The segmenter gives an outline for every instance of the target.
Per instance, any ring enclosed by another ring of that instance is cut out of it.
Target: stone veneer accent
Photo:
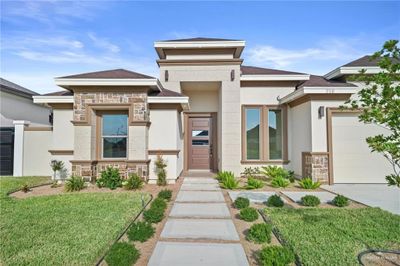
[[[108,161],[72,161],[72,174],[74,175],[81,176],[87,180],[93,181],[100,177],[102,172],[108,167],[118,168],[122,178],[125,179],[132,173],[136,173],[146,181],[147,181],[148,177],[149,167],[149,162],[141,162],[119,161],[112,162]]]
[[[87,121],[87,104],[133,104],[133,117],[129,119],[136,121],[146,121],[148,112],[147,97],[147,92],[74,92],[74,121]]]
[[[303,152],[302,155],[303,177],[311,177],[314,182],[318,181],[322,183],[328,183],[329,179],[329,154],[326,152]]]

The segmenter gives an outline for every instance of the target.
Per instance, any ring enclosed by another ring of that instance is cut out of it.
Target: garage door
[[[332,145],[333,183],[386,183],[385,176],[391,173],[392,169],[388,161],[380,154],[376,153],[372,153],[366,142],[367,137],[386,133],[386,129],[370,124],[368,125],[358,121],[358,117],[356,113],[335,113],[332,117]]]

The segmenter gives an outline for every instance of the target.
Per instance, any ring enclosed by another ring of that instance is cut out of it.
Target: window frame
[[[108,111],[103,111],[97,112],[98,118],[98,155],[97,157],[102,160],[125,160],[128,158],[128,154],[129,150],[128,151],[129,141],[129,128],[130,122],[129,124],[130,119],[129,112],[124,110],[110,110]],[[106,115],[126,115],[127,117],[127,134],[125,135],[103,135],[103,116]],[[124,157],[104,157],[104,138],[126,138],[126,156]]]
[[[284,105],[268,105],[250,104],[242,105],[242,116],[241,114],[242,122],[241,121],[242,129],[242,158],[241,163],[252,163],[256,164],[277,163],[288,163],[288,153],[287,149],[288,145],[287,135],[287,107]],[[255,109],[260,108],[260,159],[247,159],[247,145],[246,122],[246,109]],[[282,159],[270,159],[269,140],[269,110],[281,110],[282,120]]]

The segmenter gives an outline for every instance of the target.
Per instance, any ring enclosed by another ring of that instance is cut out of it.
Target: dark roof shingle
[[[45,94],[42,95],[46,96],[72,96],[73,94],[73,92],[69,91],[56,91],[58,92],[53,92]]]
[[[164,97],[182,97],[186,96],[180,93],[169,90],[168,89],[162,88],[162,90],[160,91],[156,91],[149,94],[149,96]]]
[[[281,70],[265,68],[250,66],[246,66],[242,65],[241,67],[241,71],[243,75],[289,75],[293,74],[300,75],[305,75],[304,73],[294,72]]]
[[[0,78],[0,89],[11,93],[30,98],[35,95],[39,95],[39,94],[31,90],[25,88],[19,85],[2,78]]]
[[[296,87],[297,89],[305,87],[357,87],[353,84],[352,84],[344,82],[330,80],[326,79],[323,77],[322,76],[310,75],[310,79],[301,83]]]
[[[168,40],[162,40],[162,42],[185,42],[208,41],[238,41],[240,40],[230,39],[216,38],[200,37],[197,37],[193,38],[178,39]]]
[[[114,70],[109,70],[93,72],[85,73],[74,75],[65,76],[59,78],[79,78],[86,79],[84,78],[103,79],[154,79],[154,77],[139,73],[123,69],[112,69]]]
[[[350,62],[342,66],[343,67],[373,67],[378,66],[378,62],[380,61],[380,58],[371,59],[373,58],[371,57],[373,56],[367,55],[360,58]],[[392,58],[393,62],[394,61],[396,60]],[[398,63],[400,62],[398,61],[397,61]]]

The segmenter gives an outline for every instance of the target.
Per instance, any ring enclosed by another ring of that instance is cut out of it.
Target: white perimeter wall
[[[24,139],[23,162],[23,176],[52,176],[52,171],[50,166],[51,156],[48,150],[50,149],[52,136],[52,131],[24,131]]]

